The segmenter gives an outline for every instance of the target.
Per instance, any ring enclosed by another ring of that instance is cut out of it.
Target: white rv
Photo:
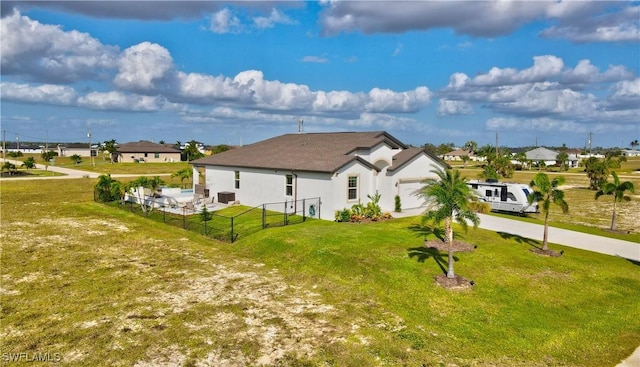
[[[491,180],[485,181],[473,180],[468,183],[470,187],[474,189],[477,193],[478,198],[482,201],[489,203],[492,211],[497,211],[515,213],[523,215],[526,213],[536,213],[538,210],[537,203],[528,204],[528,195],[534,191],[529,185],[513,183],[504,183]]]

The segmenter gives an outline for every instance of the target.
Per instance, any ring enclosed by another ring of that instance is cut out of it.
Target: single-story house
[[[181,151],[177,149],[149,141],[140,141],[121,144],[117,146],[118,162],[179,162],[181,159]]]
[[[56,146],[56,150],[59,156],[72,156],[76,154],[82,157],[89,157],[91,156],[96,157],[98,154],[98,150],[99,146],[95,144],[91,145],[91,151],[88,144],[78,143],[69,143],[64,145],[58,144]]]
[[[477,158],[474,152],[462,149],[457,149],[442,155],[442,158],[446,161],[462,161],[462,157],[464,156],[468,156],[472,162],[477,160]]]
[[[393,212],[396,194],[400,197],[402,209],[424,207],[424,200],[415,194],[425,178],[436,177],[431,170],[448,168],[446,163],[434,155],[420,148],[409,147],[386,132],[371,132],[354,132],[286,134],[193,161],[194,182],[199,182],[199,169],[204,171],[204,187],[213,195],[220,193],[231,194],[236,201],[249,206],[257,206],[264,203],[294,201],[306,198],[321,198],[321,219],[333,220],[335,211],[350,207],[359,203],[366,205],[369,200],[367,195],[381,194],[379,204],[383,211]]]
[[[636,157],[640,156],[640,150],[630,149],[623,149],[621,152],[622,155],[628,157]]]
[[[559,153],[555,151],[542,147],[538,147],[525,153],[528,160],[532,161],[535,166],[538,162],[542,161],[548,166],[549,166],[561,163],[556,159]],[[575,155],[567,153],[568,155],[567,163],[569,167],[578,167],[579,158]]]

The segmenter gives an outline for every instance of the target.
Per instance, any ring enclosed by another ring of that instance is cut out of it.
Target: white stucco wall
[[[423,186],[421,181],[427,178],[436,178],[437,176],[430,171],[443,168],[424,153],[415,157],[401,168],[392,173],[391,180],[394,191],[392,201],[396,194],[400,196],[402,209],[410,209],[424,206],[424,200],[414,193]],[[395,203],[391,204],[393,209]]]
[[[438,163],[422,153],[391,175],[387,175],[387,166],[379,172],[357,161],[352,162],[338,170],[335,174],[312,172],[294,172],[282,170],[273,170],[238,168],[218,166],[207,166],[205,170],[206,177],[205,184],[211,195],[226,191],[235,193],[235,199],[243,205],[256,206],[266,203],[282,202],[286,200],[320,197],[322,201],[320,214],[322,219],[333,220],[335,211],[350,207],[358,202],[366,205],[369,201],[367,195],[373,195],[377,190],[381,195],[380,205],[383,211],[393,212],[395,204],[395,194],[401,195],[402,208],[407,209],[422,206],[422,199],[412,194],[423,185],[420,181],[428,177],[435,177],[430,171],[439,167]],[[354,200],[348,200],[348,176],[358,176],[358,197]],[[286,196],[286,178],[287,174],[293,174],[294,195]],[[396,154],[386,146],[381,146],[379,158],[385,156],[381,153]],[[240,171],[240,189],[235,188],[235,171]]]

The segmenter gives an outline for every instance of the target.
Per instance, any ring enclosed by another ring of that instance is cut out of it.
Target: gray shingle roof
[[[148,141],[141,141],[137,142],[133,142],[121,144],[117,146],[117,151],[121,153],[181,153],[180,150],[175,149],[164,145],[155,143]]]
[[[234,167],[308,171],[333,173],[348,163],[356,160],[375,169],[372,164],[359,157],[354,153],[359,149],[368,149],[383,143],[395,148],[406,149],[405,145],[386,132],[377,131],[373,132],[310,133],[298,134],[288,134],[272,138],[232,150],[199,159],[191,162],[196,165],[213,165]]]
[[[548,161],[556,160],[558,152],[553,151],[543,147],[541,147],[525,152],[527,159],[537,161],[541,160]]]

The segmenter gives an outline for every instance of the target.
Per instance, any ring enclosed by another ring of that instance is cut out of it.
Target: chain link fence
[[[283,202],[267,203],[251,208],[236,206],[229,207],[225,212],[234,213],[229,215],[221,214],[211,208],[207,208],[206,215],[207,221],[201,205],[189,210],[186,206],[178,206],[168,207],[164,205],[165,201],[159,201],[152,197],[146,197],[143,203],[138,203],[135,199],[126,201],[119,200],[103,203],[110,206],[125,210],[152,220],[201,234],[207,237],[233,243],[241,235],[247,235],[268,228],[303,223],[308,218],[320,219],[321,198],[308,198]],[[94,201],[101,202],[98,195],[94,193]],[[237,210],[247,208],[239,212]]]

